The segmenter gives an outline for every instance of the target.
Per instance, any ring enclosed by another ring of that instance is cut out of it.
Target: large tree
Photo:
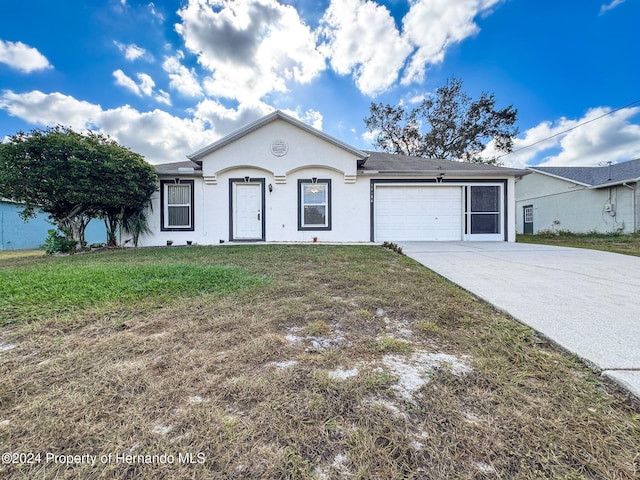
[[[78,248],[85,246],[84,233],[87,225],[92,218],[104,218],[107,226],[109,243],[115,243],[115,234],[127,212],[139,210],[148,205],[150,197],[157,188],[157,177],[153,168],[143,157],[102,134],[91,132],[84,134],[58,126],[42,130],[36,129],[29,133],[20,132],[10,137],[8,142],[0,145],[0,197],[5,197],[23,203],[25,207],[21,214],[26,219],[33,217],[37,208],[49,214],[51,219],[69,238],[77,241]]]
[[[497,152],[509,153],[513,148],[513,140],[519,131],[514,125],[517,118],[517,111],[512,105],[496,110],[494,94],[483,92],[478,100],[474,100],[462,90],[462,80],[451,78],[431,96],[426,98],[414,108],[408,110],[404,105],[393,106],[388,104],[374,103],[370,104],[370,115],[364,119],[367,130],[376,136],[374,142],[376,147],[390,153],[431,158],[483,163],[497,163],[497,158],[487,158],[481,155],[486,145],[493,139]]]

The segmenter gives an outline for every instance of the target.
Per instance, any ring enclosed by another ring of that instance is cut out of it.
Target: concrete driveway
[[[404,253],[436,272],[508,313],[582,358],[640,398],[640,257],[636,257],[584,249],[502,242],[401,242]]]

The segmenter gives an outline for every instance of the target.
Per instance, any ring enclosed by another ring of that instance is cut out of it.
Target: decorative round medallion
[[[271,151],[274,156],[281,157],[287,154],[288,150],[288,145],[286,141],[282,140],[274,140],[272,143],[271,147]]]

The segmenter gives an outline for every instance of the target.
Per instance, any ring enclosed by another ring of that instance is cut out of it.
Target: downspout
[[[635,233],[637,232],[637,200],[636,196],[637,190],[637,181],[636,183],[636,187],[632,187],[632,186],[625,182],[623,182],[622,185],[632,190],[632,212],[633,224],[633,228],[632,232]]]

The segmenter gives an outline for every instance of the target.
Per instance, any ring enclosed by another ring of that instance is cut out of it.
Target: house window
[[[527,223],[533,223],[533,206],[528,206],[524,207],[524,222]]]
[[[468,196],[469,202],[468,209],[468,213],[470,217],[470,234],[500,234],[500,186],[470,186]]]
[[[327,179],[310,179],[308,180],[298,180],[298,189],[299,193],[298,202],[298,230],[331,230],[331,180]]]
[[[193,210],[194,198],[194,180],[187,180],[176,179],[172,181],[161,181],[162,227],[162,231],[194,231],[194,214]]]

